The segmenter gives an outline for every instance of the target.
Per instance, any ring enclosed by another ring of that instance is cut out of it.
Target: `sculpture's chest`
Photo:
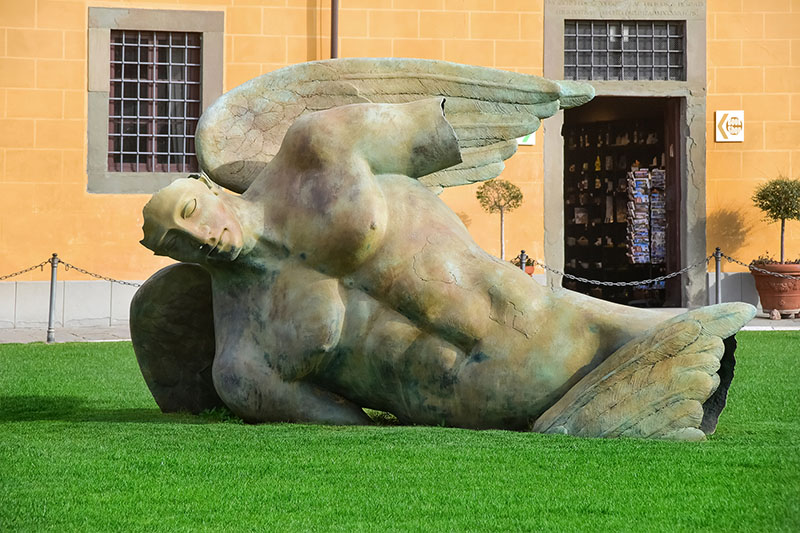
[[[292,265],[252,281],[248,285],[236,286],[218,284],[214,291],[215,329],[227,346],[241,342],[257,346],[256,352],[278,370],[284,379],[295,379],[308,374],[322,356],[335,348],[340,338],[345,309],[340,296],[337,280],[298,265]],[[228,317],[223,320],[217,320],[217,315]]]

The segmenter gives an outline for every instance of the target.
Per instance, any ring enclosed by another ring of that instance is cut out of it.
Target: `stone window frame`
[[[686,81],[591,81],[598,96],[680,97],[685,127],[681,128],[680,147],[681,216],[679,234],[682,268],[706,258],[706,188],[705,177],[706,155],[706,46],[706,0],[663,0],[659,2],[636,3],[625,1],[599,3],[592,0],[544,0],[543,76],[553,79],[562,79],[564,72],[564,24],[566,19],[607,20],[685,20]],[[563,110],[543,123],[544,206],[552,206],[544,211],[544,247],[545,261],[549,266],[564,271],[563,166],[563,141],[561,131],[564,121]],[[705,306],[706,274],[702,268],[694,268],[682,276],[682,306]],[[553,287],[561,287],[561,276],[547,272],[547,285]]]
[[[90,7],[88,11],[88,111],[87,190],[91,193],[130,194],[152,193],[187,173],[167,172],[108,172],[108,135],[110,60],[110,34],[112,29],[125,30],[189,32],[202,33],[202,66],[201,106],[203,110],[222,94],[223,78],[224,12],[215,11],[197,11]]]

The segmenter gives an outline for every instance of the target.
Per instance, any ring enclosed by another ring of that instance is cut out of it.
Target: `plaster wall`
[[[711,254],[718,245],[727,254],[747,263],[759,255],[768,254],[777,257],[780,252],[780,224],[763,222],[761,213],[752,206],[751,197],[757,184],[781,175],[800,179],[800,2],[792,0],[709,0],[708,31],[708,90],[705,128],[707,139],[707,254]],[[715,110],[744,110],[744,143],[715,143]],[[800,221],[788,221],[786,227],[786,252],[789,259],[800,259]],[[723,260],[723,272],[743,272],[745,267]]]

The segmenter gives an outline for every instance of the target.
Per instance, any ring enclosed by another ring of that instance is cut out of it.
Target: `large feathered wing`
[[[297,64],[260,76],[224,94],[203,113],[196,134],[197,153],[201,168],[216,182],[234,191],[243,192],[277,152],[289,126],[302,114],[354,103],[401,103],[439,96],[447,97],[445,112],[457,135],[463,163],[419,178],[421,182],[434,189],[487,180],[499,175],[504,167],[503,161],[516,153],[516,138],[535,132],[541,120],[564,108],[574,107],[590,100],[594,95],[594,89],[586,83],[550,80],[540,77],[487,68],[431,60],[347,58]]]
[[[537,432],[566,434],[589,437],[637,437],[679,440],[702,440],[715,430],[720,413],[725,405],[728,388],[733,377],[735,341],[734,334],[755,315],[755,307],[738,302],[721,304],[693,310],[658,325],[621,347],[576,384],[536,421],[532,429]]]

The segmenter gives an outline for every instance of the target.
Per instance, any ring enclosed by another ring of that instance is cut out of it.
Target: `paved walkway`
[[[117,325],[119,326],[104,327],[100,326],[88,327],[55,328],[55,342],[99,342],[130,341],[130,332],[127,325]],[[39,328],[0,328],[0,344],[42,342],[46,342],[46,327]],[[743,330],[767,331],[800,330],[800,317],[771,320],[765,315],[757,315]],[[675,309],[676,314],[683,310]]]

